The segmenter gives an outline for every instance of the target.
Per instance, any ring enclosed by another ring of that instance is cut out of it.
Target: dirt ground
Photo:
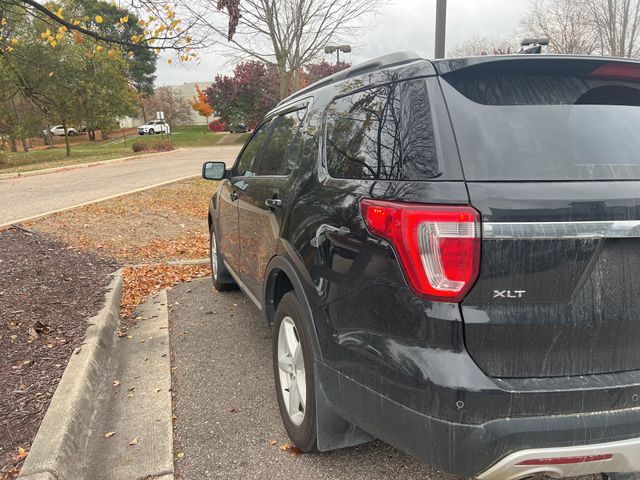
[[[111,279],[110,274],[118,268],[115,261],[69,247],[46,236],[29,234],[14,228],[0,233],[0,340],[0,403],[0,478],[13,478],[24,460],[72,351],[82,343],[87,325],[86,320],[97,313],[104,303],[104,296]]]
[[[30,229],[41,232],[86,251],[106,252],[125,264],[153,263],[167,260],[208,258],[208,241],[207,212],[209,199],[217,184],[199,179],[190,179],[107,201],[67,211],[25,224]]]

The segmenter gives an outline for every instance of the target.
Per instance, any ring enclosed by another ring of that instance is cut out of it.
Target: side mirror
[[[226,178],[227,176],[226,164],[223,162],[204,162],[202,169],[202,178],[209,180],[220,180]]]

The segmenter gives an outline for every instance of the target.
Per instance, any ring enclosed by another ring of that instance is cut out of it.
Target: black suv
[[[430,61],[404,53],[386,56],[331,76],[283,100],[257,127],[229,171],[222,163],[208,162],[203,167],[204,178],[223,179],[211,201],[209,215],[213,280],[218,291],[237,284],[263,312],[273,331],[273,361],[276,389],[284,424],[293,442],[304,451],[337,449],[378,438],[438,468],[461,476],[501,480],[519,479],[540,472],[557,477],[602,472],[640,471],[640,62],[609,58],[554,56],[508,56]]]

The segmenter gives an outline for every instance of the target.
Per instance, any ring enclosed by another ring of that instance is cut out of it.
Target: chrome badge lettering
[[[515,291],[507,290],[493,290],[493,298],[518,299],[523,298],[526,291],[522,290],[513,290]]]

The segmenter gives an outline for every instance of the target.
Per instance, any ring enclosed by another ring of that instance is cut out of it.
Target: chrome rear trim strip
[[[558,239],[636,238],[640,238],[640,220],[625,220],[621,221],[569,222],[523,222],[503,223],[495,222],[483,223],[483,238],[494,239]]]

